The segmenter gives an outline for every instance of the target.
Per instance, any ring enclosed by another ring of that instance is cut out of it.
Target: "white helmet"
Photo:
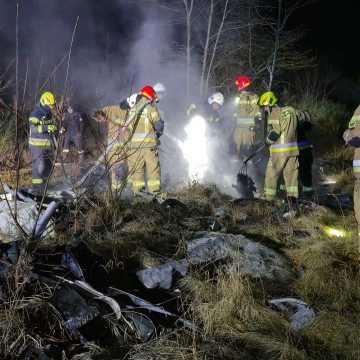
[[[136,103],[138,95],[139,94],[135,93],[131,95],[127,98],[127,102],[130,108],[132,108]]]
[[[224,103],[224,95],[222,93],[218,92],[219,93],[215,93],[208,98],[208,102],[211,106],[214,103],[216,103],[223,107]]]
[[[159,100],[163,98],[164,98],[165,95],[167,90],[164,84],[160,83],[156,83],[153,87],[156,93]]]
[[[161,93],[165,93],[167,90],[164,84],[160,83],[156,83],[153,87],[155,91],[157,94]]]

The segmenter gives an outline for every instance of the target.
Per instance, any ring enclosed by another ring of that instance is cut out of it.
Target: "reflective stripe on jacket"
[[[255,126],[255,120],[257,117],[261,117],[261,113],[260,108],[258,104],[259,99],[257,95],[252,93],[246,92],[241,92],[235,100],[236,108],[235,114],[234,112],[235,126],[237,128],[249,128]]]
[[[161,120],[159,112],[155,104],[146,104],[146,99],[140,99],[134,107],[130,109],[129,114],[130,119],[137,116],[138,117],[129,124],[129,128],[132,135],[131,139],[131,143],[133,147],[145,146],[143,147],[149,146],[153,147],[157,145],[157,128],[156,124]]]
[[[344,132],[343,137],[344,140],[346,144],[347,145],[352,147],[355,148],[353,160],[353,171],[354,177],[358,180],[360,180],[360,123],[354,128],[348,129]]]
[[[50,134],[48,129],[48,125],[56,125],[55,121],[52,117],[51,110],[46,108],[44,108],[40,105],[36,105],[35,109],[32,112],[29,117],[30,132],[29,141],[29,145],[37,147],[51,147],[53,143],[52,135]]]
[[[278,135],[278,139],[274,142],[267,140],[271,143],[270,152],[272,156],[298,156],[299,152],[298,133],[297,134],[298,126],[298,120],[296,112],[294,108],[288,106],[281,108],[276,106],[273,110],[270,116],[270,121],[272,126],[270,130]]]

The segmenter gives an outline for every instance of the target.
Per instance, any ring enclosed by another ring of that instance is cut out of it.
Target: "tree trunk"
[[[202,69],[200,85],[200,95],[203,96],[204,94],[204,90],[205,84],[204,84],[206,68],[207,68],[207,60],[209,51],[209,47],[211,32],[213,18],[214,4],[214,0],[210,0],[210,4],[207,33],[206,38],[205,46],[203,56]]]

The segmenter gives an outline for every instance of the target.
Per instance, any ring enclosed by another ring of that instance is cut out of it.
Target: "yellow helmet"
[[[272,91],[268,91],[261,95],[259,102],[259,105],[262,106],[273,106],[277,104],[278,100],[276,96]]]
[[[51,92],[47,91],[43,93],[40,98],[40,104],[43,106],[49,106],[51,109],[55,104],[56,102],[54,94]]]

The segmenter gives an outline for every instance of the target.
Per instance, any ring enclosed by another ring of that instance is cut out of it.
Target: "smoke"
[[[70,1],[53,1],[27,0],[19,2],[19,84],[20,92],[25,93],[29,109],[37,100],[40,89],[52,89],[58,96],[64,94],[70,45],[76,22],[79,17],[71,53],[68,89],[75,105],[89,113],[106,105],[115,105],[146,84],[163,83],[167,89],[166,97],[158,104],[166,124],[165,133],[161,140],[160,154],[162,169],[163,183],[169,187],[189,181],[189,161],[196,150],[193,143],[186,161],[178,144],[186,141],[187,135],[185,129],[189,121],[185,112],[190,102],[199,104],[205,100],[198,97],[186,98],[186,63],[184,45],[184,20],[179,18],[179,13],[170,9],[172,2],[168,3],[168,7],[161,7],[157,1],[128,1],[124,0],[108,1],[89,0]],[[1,69],[15,57],[16,21],[16,3],[9,0],[0,0],[0,46],[4,49],[0,62]],[[190,73],[192,94],[199,94],[200,70],[194,53]],[[221,169],[222,173],[221,178],[234,179],[236,172],[232,169]],[[227,155],[224,150],[216,160],[223,164],[228,163]],[[224,147],[228,139],[210,140]],[[200,169],[205,177],[204,169]],[[26,89],[23,88],[27,79]],[[215,162],[210,158],[209,163]]]

